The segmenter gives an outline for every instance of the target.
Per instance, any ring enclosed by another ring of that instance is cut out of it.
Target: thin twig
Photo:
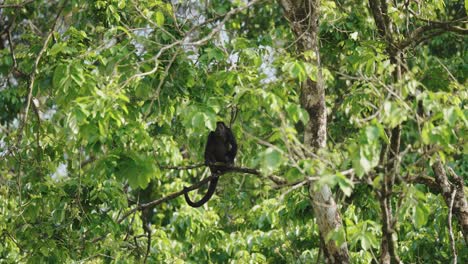
[[[146,253],[144,258],[144,262],[142,263],[147,263],[147,260],[150,252],[151,246],[151,232],[150,228],[148,228],[147,233],[147,246]]]
[[[454,236],[452,226],[452,214],[455,197],[457,190],[458,189],[454,188],[451,198],[448,215],[448,223],[450,238],[450,242],[452,250],[454,257],[453,264],[457,264],[457,252],[456,250]]]
[[[173,63],[178,55],[179,52],[177,50],[173,55],[168,65],[167,65],[163,75],[161,76],[155,95],[151,100],[150,104],[148,108],[148,112],[144,118],[144,121],[150,115],[152,106],[153,106],[155,100],[157,99],[158,100],[159,110],[160,108],[160,102],[159,97],[162,86],[163,85],[171,67]]]
[[[11,32],[9,28],[7,30],[7,38],[9,43],[9,47],[11,55],[13,62],[12,70],[15,69],[17,69],[17,62],[16,57],[14,51],[13,43],[12,41]]]

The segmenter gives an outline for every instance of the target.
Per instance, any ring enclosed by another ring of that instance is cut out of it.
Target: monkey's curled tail
[[[207,192],[203,198],[197,202],[192,202],[189,197],[188,194],[187,188],[185,186],[184,189],[184,196],[187,203],[189,205],[192,207],[199,207],[208,202],[213,195],[216,189],[217,183],[219,178],[217,175],[210,181],[209,186]]]

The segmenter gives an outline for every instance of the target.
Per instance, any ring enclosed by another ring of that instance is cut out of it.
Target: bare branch
[[[457,264],[457,252],[456,250],[454,236],[452,226],[452,214],[455,197],[457,191],[455,187],[451,196],[449,209],[448,216],[448,225],[450,237],[450,242],[453,254],[453,264]]]
[[[151,232],[150,228],[148,228],[147,233],[147,246],[145,255],[143,263],[147,263],[147,260],[150,252],[151,246]]]

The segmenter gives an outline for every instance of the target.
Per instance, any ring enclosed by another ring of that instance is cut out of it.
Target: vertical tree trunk
[[[318,26],[319,8],[320,4],[319,0],[281,0],[282,7],[293,31],[297,38],[296,44],[300,52],[311,51],[315,52],[315,60],[305,59],[317,65],[318,70],[317,81],[308,79],[302,84],[300,98],[302,107],[304,107],[310,116],[310,120],[305,129],[304,138],[305,144],[315,149],[324,148],[326,145],[326,130],[327,124],[325,98],[325,92],[321,74],[320,61],[320,57],[318,45]],[[342,227],[342,221],[329,186],[325,185],[318,191],[313,191],[313,186],[311,186],[309,191],[311,195],[314,210],[321,237],[324,242],[324,251],[327,263],[349,263],[349,257],[346,243],[339,245],[333,240],[326,242],[327,235],[338,228]]]

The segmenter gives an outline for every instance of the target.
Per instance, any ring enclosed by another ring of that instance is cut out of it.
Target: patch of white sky
[[[52,175],[51,173],[51,178],[57,182],[67,177],[68,177],[68,172],[67,165],[64,163],[60,163],[57,168],[55,172]]]

